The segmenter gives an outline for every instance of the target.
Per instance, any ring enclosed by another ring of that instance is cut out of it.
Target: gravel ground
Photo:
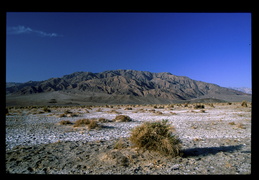
[[[243,107],[235,105],[215,105],[215,108],[206,106],[205,113],[198,109],[178,107],[171,109],[155,109],[156,112],[160,111],[162,114],[150,112],[149,110],[155,110],[151,107],[135,107],[131,110],[118,109],[114,108],[103,108],[97,112],[99,108],[88,109],[89,113],[85,113],[83,108],[72,109],[73,112],[78,112],[80,117],[56,117],[66,110],[61,108],[51,109],[51,113],[41,113],[43,114],[32,113],[32,110],[12,110],[6,118],[6,172],[11,173],[28,174],[26,173],[47,174],[251,174],[251,107]],[[171,159],[152,152],[142,152],[129,146],[127,138],[130,134],[130,129],[141,124],[146,121],[162,120],[167,119],[169,123],[175,127],[176,133],[182,141],[183,145],[183,157],[178,157]],[[86,118],[105,118],[111,120],[115,118],[117,114],[108,113],[108,111],[115,110],[132,118],[131,122],[112,122],[100,123],[103,128],[90,130],[83,127],[75,128],[71,125],[59,125],[60,120],[67,120],[74,122],[79,119]],[[121,137],[127,146],[122,149],[114,149],[114,145]]]

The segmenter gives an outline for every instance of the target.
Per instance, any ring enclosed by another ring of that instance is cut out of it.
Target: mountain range
[[[153,73],[145,71],[125,70],[113,70],[99,73],[85,72],[77,72],[58,78],[53,78],[43,81],[31,81],[24,83],[6,83],[7,105],[32,104],[44,103],[46,104],[51,103],[51,100],[58,104],[100,104],[104,103],[109,104],[129,104],[134,103],[138,104],[149,103],[170,103],[186,101],[191,101],[197,99],[216,99],[222,101],[239,101],[246,100],[251,101],[251,95],[245,93],[237,90],[221,87],[217,85],[200,81],[193,80],[184,76],[177,76],[167,72],[159,73]]]
[[[228,88],[240,91],[248,94],[252,94],[252,88],[244,87],[228,87]]]

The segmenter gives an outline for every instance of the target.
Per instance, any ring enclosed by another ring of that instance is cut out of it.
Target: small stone
[[[175,165],[171,167],[171,170],[179,170],[179,165]]]

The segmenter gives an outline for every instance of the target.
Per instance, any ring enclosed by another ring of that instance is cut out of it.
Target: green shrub
[[[141,149],[147,150],[156,151],[164,155],[166,155],[174,157],[180,155],[181,146],[181,142],[180,139],[173,134],[171,133],[175,130],[172,126],[168,125],[166,120],[162,120],[164,121],[148,122],[136,127],[131,131],[131,135],[129,138],[130,142],[135,146]]]

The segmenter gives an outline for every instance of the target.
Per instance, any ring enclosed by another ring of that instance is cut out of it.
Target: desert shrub
[[[153,109],[151,110],[148,111],[152,113],[153,113],[157,112]]]
[[[64,113],[59,115],[59,117],[75,117],[79,116],[79,113],[68,111],[70,110],[66,110]]]
[[[242,101],[241,106],[244,107],[248,107],[247,101]]]
[[[153,112],[157,115],[161,115],[164,114],[160,111]]]
[[[121,138],[115,143],[114,148],[115,149],[122,149],[127,147],[127,145],[125,141]]]
[[[97,112],[101,112],[104,111],[100,108],[99,108],[95,111]]]
[[[204,109],[206,107],[203,105],[196,105],[195,104],[194,109]]]
[[[209,103],[208,105],[213,108],[214,108],[216,107],[212,104],[214,103]]]
[[[120,122],[127,122],[131,121],[131,118],[129,116],[123,115],[118,115],[114,118],[116,119],[113,119],[113,121]]]
[[[181,142],[180,139],[173,134],[171,133],[175,130],[172,126],[168,125],[166,120],[162,120],[164,121],[148,122],[147,122],[143,124],[132,129],[130,138],[129,139],[132,144],[137,147],[144,150],[156,151],[164,155],[166,155],[174,157],[180,155],[181,146]]]
[[[73,114],[68,114],[67,118],[68,117],[78,117],[79,115],[79,113],[71,113]]]
[[[63,113],[66,114],[72,114],[72,112],[68,110],[67,110]]]
[[[110,110],[112,111],[106,111],[107,113],[116,114],[121,114],[121,113],[115,110]]]
[[[43,110],[45,112],[51,112],[50,108],[49,110],[48,107],[44,107]]]
[[[97,121],[93,119],[92,120],[88,119],[80,119],[76,121],[73,127],[83,127],[87,126],[88,128],[89,129],[93,129],[102,127],[97,123]]]
[[[132,110],[132,108],[131,107],[127,107],[123,110]]]
[[[237,128],[244,129],[246,129],[245,125],[241,123],[239,123],[235,126],[237,126]]]
[[[74,124],[70,121],[66,120],[62,120],[58,123],[61,125],[65,125]]]
[[[93,129],[98,128],[101,126],[97,123],[98,122],[94,120],[90,120],[89,124],[87,125],[88,129]]]
[[[59,115],[57,116],[59,117],[67,117],[66,114],[61,114]]]
[[[111,120],[103,118],[99,118],[98,121],[103,123],[107,122],[111,122],[109,121]]]
[[[86,109],[85,108],[84,113],[91,113]]]
[[[76,121],[73,127],[80,127],[88,125],[90,122],[90,120],[88,119],[80,119]]]
[[[174,108],[174,106],[175,105],[172,104],[168,105],[168,108]]]
[[[236,125],[235,122],[230,122],[227,124],[232,125]]]

